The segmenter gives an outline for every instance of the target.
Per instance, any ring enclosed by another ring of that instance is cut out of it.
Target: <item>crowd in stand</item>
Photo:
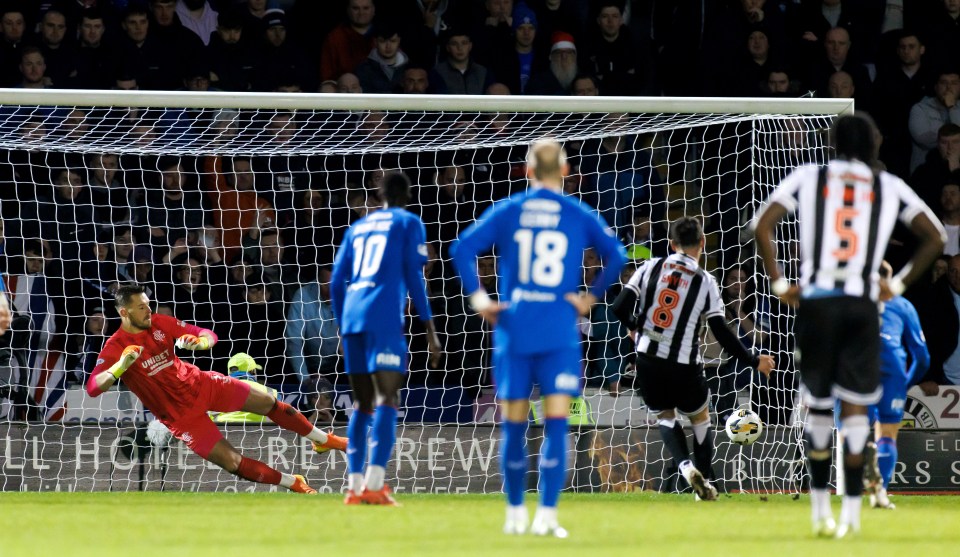
[[[883,135],[882,162],[905,179],[945,222],[951,238],[930,287],[914,292],[934,357],[928,384],[960,384],[960,317],[953,328],[935,326],[960,293],[960,199],[960,0],[736,0],[708,2],[661,0],[66,0],[0,2],[0,83],[3,87],[224,91],[537,95],[679,95],[855,98],[857,107],[873,114]],[[385,169],[406,169],[416,189],[412,209],[426,222],[431,254],[426,277],[448,356],[442,373],[428,371],[423,333],[411,328],[411,382],[464,387],[474,393],[489,383],[489,330],[469,309],[450,267],[447,248],[458,232],[494,201],[525,187],[524,148],[501,147],[467,152],[363,156],[145,157],[104,152],[75,157],[35,148],[2,153],[0,263],[18,320],[8,341],[26,367],[51,367],[49,352],[62,352],[66,382],[82,381],[115,317],[110,291],[123,281],[146,283],[159,311],[215,330],[223,341],[195,363],[221,372],[232,352],[246,351],[265,367],[260,378],[273,384],[341,378],[342,360],[329,302],[329,264],[347,226],[377,206],[373,193]],[[147,142],[163,137],[202,139],[206,128],[276,146],[307,132],[316,136],[351,136],[359,129],[371,142],[420,125],[373,112],[347,116],[276,111],[252,115],[231,111],[64,110],[17,119],[4,107],[5,124],[25,140],[109,138],[122,128],[122,141]],[[638,260],[665,253],[666,177],[652,159],[643,136],[613,136],[569,145],[573,170],[565,189],[598,210]],[[729,317],[752,344],[783,346],[786,325],[765,319],[771,310],[750,284],[751,270],[739,252],[721,264]],[[617,394],[632,349],[606,305],[599,304],[583,327],[588,381]],[[720,180],[721,196],[712,210],[737,219],[744,189]],[[492,116],[451,117],[448,127],[462,133],[511,125]],[[707,355],[716,381],[741,382],[736,363]],[[487,291],[496,292],[495,258],[480,261]],[[889,255],[896,264],[911,247],[897,239]],[[585,258],[585,282],[592,275],[589,252]],[[740,239],[720,245],[729,256]],[[707,230],[730,228],[714,221]]]

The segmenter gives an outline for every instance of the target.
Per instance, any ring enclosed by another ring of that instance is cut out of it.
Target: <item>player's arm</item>
[[[917,382],[926,375],[931,363],[931,358],[920,323],[918,313],[912,304],[903,299],[903,314],[904,330],[902,341],[910,356],[912,361],[906,377],[909,383]]]
[[[425,228],[422,222],[415,220],[406,233],[406,245],[404,250],[402,266],[405,280],[414,306],[425,328],[430,356],[430,365],[435,368],[439,366],[442,350],[433,320],[432,310],[430,306],[427,294],[426,281],[423,270],[428,257]]]
[[[460,277],[464,292],[468,297],[472,308],[486,321],[495,324],[500,311],[509,305],[492,300],[481,284],[478,275],[477,258],[480,254],[490,250],[494,244],[500,215],[504,212],[495,206],[487,210],[480,218],[463,232],[451,245],[451,253],[454,267]]]
[[[768,199],[766,204],[760,210],[753,223],[756,245],[765,270],[770,280],[772,293],[791,306],[798,305],[800,291],[798,285],[791,285],[781,274],[776,259],[775,230],[778,223],[788,214],[792,214],[797,211],[799,186],[802,182],[817,179],[819,170],[817,167],[809,166],[797,170],[786,177]]]
[[[89,379],[86,387],[87,393],[92,397],[96,397],[106,391],[117,382],[120,378],[139,357],[142,352],[142,346],[132,345],[125,348],[119,357],[111,358],[108,352],[101,353],[99,360],[103,362],[94,369]]]
[[[724,316],[715,314],[707,319],[707,323],[713,335],[724,350],[729,354],[741,361],[748,362],[750,366],[768,376],[772,371],[775,365],[774,359],[769,355],[764,354],[756,355],[744,346],[736,334],[728,328]]]
[[[175,343],[176,347],[187,350],[207,350],[213,347],[218,341],[218,336],[211,330],[184,323],[183,328],[187,330],[179,335]]]
[[[351,275],[353,250],[350,244],[352,236],[348,230],[335,256],[334,265],[331,274],[330,292],[332,309],[337,323],[342,326],[342,320],[345,297],[349,279]]]
[[[646,270],[649,261],[639,266],[631,277],[627,282],[612,304],[611,309],[620,322],[630,331],[636,331],[639,327],[637,305],[640,294],[640,282]]]

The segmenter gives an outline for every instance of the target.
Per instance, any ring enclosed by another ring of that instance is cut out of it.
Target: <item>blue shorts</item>
[[[559,348],[550,352],[526,355],[506,354],[496,350],[493,357],[493,372],[497,398],[501,400],[529,400],[534,384],[539,384],[541,395],[565,394],[575,397],[580,395],[582,378],[581,352],[578,345],[567,348]]]
[[[348,374],[369,374],[379,371],[393,371],[405,373],[408,367],[407,356],[408,349],[404,335],[400,332],[394,333],[387,333],[379,331],[369,331],[364,333],[348,334],[342,336],[345,364],[345,369]]]
[[[898,424],[903,420],[906,395],[908,389],[907,378],[902,375],[898,376],[889,375],[881,373],[881,380],[882,394],[879,403],[869,406],[869,413],[871,421],[878,421],[884,424]]]

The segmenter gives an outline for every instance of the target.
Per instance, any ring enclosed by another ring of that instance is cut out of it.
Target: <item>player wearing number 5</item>
[[[877,130],[868,116],[839,116],[831,130],[836,159],[823,166],[805,165],[786,176],[769,198],[755,220],[757,248],[771,282],[771,291],[789,304],[797,306],[796,333],[802,397],[809,410],[805,424],[806,455],[811,484],[812,516],[815,534],[843,536],[859,529],[864,465],[863,451],[870,432],[866,406],[878,403],[881,393],[879,378],[880,334],[877,301],[902,294],[906,286],[922,275],[941,250],[946,238],[942,225],[909,186],[897,177],[876,168]],[[791,285],[781,275],[776,258],[775,227],[782,217],[797,213],[801,259],[800,285]],[[828,489],[832,452],[834,398],[840,399],[840,427],[844,440],[845,493],[839,528],[833,521]],[[898,220],[909,226],[920,241],[912,260],[890,280],[880,280],[878,272],[892,231]]]
[[[400,172],[385,175],[378,191],[385,208],[369,214],[350,227],[336,255],[331,282],[331,301],[341,335],[346,368],[354,396],[354,410],[350,416],[348,430],[348,491],[344,503],[351,504],[397,505],[384,481],[385,470],[395,443],[399,389],[403,386],[407,367],[407,343],[403,333],[408,291],[427,332],[432,367],[439,365],[440,348],[427,296],[423,268],[427,261],[424,226],[420,219],[404,209],[410,198],[410,181]],[[364,478],[368,431],[372,421],[370,462]]]
[[[572,199],[562,196],[563,176],[569,171],[564,151],[555,140],[539,140],[531,146],[526,163],[533,188],[495,204],[452,245],[453,261],[473,307],[483,318],[494,324],[494,375],[502,416],[502,470],[508,503],[505,533],[516,534],[527,531],[527,515],[523,503],[527,465],[525,438],[533,384],[537,383],[544,398],[545,438],[540,457],[540,505],[530,530],[536,534],[563,537],[567,534],[557,523],[556,506],[566,473],[567,420],[571,398],[580,394],[581,360],[577,322],[616,279],[625,260],[624,249],[600,220]],[[479,283],[476,258],[496,247],[504,302],[493,302]],[[588,292],[578,293],[584,249],[594,247],[602,258],[603,268]]]
[[[716,280],[698,265],[705,241],[700,221],[691,217],[681,217],[670,225],[670,242],[674,253],[668,257],[651,259],[637,269],[613,304],[613,312],[629,330],[636,331],[637,375],[640,393],[650,410],[657,414],[660,434],[679,471],[701,500],[715,500],[718,492],[711,483],[714,443],[709,414],[709,395],[704,376],[699,347],[699,337],[703,318],[724,350],[768,376],[776,363],[770,355],[753,355],[727,327],[724,307]],[[686,436],[676,418],[675,409],[689,417],[694,434],[694,463],[688,459]]]

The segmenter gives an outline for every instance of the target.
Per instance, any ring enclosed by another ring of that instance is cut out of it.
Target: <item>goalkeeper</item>
[[[124,285],[115,293],[115,304],[121,319],[121,328],[109,338],[100,354],[87,385],[87,391],[93,398],[106,391],[120,378],[151,412],[194,452],[231,473],[254,482],[278,485],[300,493],[317,493],[306,482],[303,476],[282,473],[259,461],[243,457],[226,439],[207,415],[208,411],[230,412],[241,411],[264,415],[281,427],[308,438],[317,452],[333,449],[345,450],[347,439],[319,431],[295,409],[265,392],[236,379],[200,369],[181,360],[174,352],[174,347],[186,350],[207,350],[217,343],[217,336],[212,332],[163,315],[152,315],[149,299],[140,285]]]

